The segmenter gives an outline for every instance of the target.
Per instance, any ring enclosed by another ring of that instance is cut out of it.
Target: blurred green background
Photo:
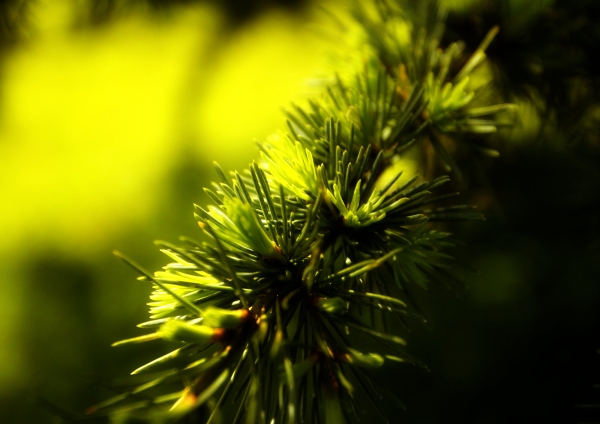
[[[335,41],[318,36],[332,24],[309,2],[192,2],[147,2],[96,1],[94,7],[69,0],[3,1],[0,55],[0,188],[1,202],[0,273],[0,423],[64,422],[41,406],[40,398],[76,414],[112,394],[107,388],[158,353],[136,346],[110,348],[112,342],[135,335],[135,324],[146,320],[149,286],[135,280],[133,272],[110,254],[118,248],[151,270],[160,268],[166,261],[151,242],[157,239],[176,241],[179,235],[199,236],[191,204],[209,202],[202,191],[215,177],[212,161],[216,159],[225,170],[244,169],[258,154],[253,139],[262,139],[285,124],[280,108],[316,93],[310,79],[327,74],[327,51]],[[582,120],[565,124],[556,111],[546,114],[535,107],[550,103],[543,90],[528,96],[515,89],[512,100],[522,103],[520,126],[497,137],[502,143],[500,159],[483,163],[484,178],[474,178],[463,200],[479,205],[489,220],[451,228],[467,246],[461,253],[480,273],[464,273],[467,286],[456,291],[436,288],[422,294],[430,328],[414,327],[408,344],[429,366],[431,371],[393,365],[380,371],[381,378],[404,400],[408,410],[399,416],[403,423],[426,423],[600,422],[600,354],[600,250],[598,221],[600,197],[598,101],[592,89],[590,102]],[[480,41],[485,20],[473,21],[458,13],[449,21],[448,36]],[[501,48],[533,28],[521,23],[489,55],[501,65],[511,64],[510,56]],[[599,82],[593,69],[583,77]],[[490,16],[502,19],[501,12],[492,10]]]
[[[118,248],[151,269],[161,268],[165,259],[152,243],[156,239],[176,241],[179,235],[199,236],[200,231],[193,217],[193,203],[205,204],[208,200],[202,191],[216,175],[212,162],[216,159],[225,170],[243,169],[258,155],[254,140],[264,138],[285,123],[280,109],[293,99],[301,99],[313,90],[305,81],[319,72],[322,44],[308,27],[308,12],[298,8],[272,7],[243,20],[215,4],[199,2],[156,10],[134,5],[117,10],[101,22],[89,22],[79,1],[33,1],[25,12],[19,40],[4,45],[2,56],[0,123],[0,191],[2,200],[0,254],[0,422],[23,423],[52,422],[52,416],[31,403],[29,397],[41,396],[77,414],[111,394],[98,386],[127,375],[142,359],[133,350],[110,348],[112,342],[133,335],[137,323],[147,319],[146,304],[151,287],[136,281],[136,276],[110,253]]]

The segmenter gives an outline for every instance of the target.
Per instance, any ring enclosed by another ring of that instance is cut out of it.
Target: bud
[[[333,314],[339,314],[345,312],[346,308],[346,303],[342,298],[338,297],[333,297],[329,298],[319,298],[317,302],[318,308],[328,313]]]
[[[234,310],[227,310],[215,307],[209,306],[202,311],[203,324],[209,327],[215,328],[232,329],[238,327],[248,315],[248,311],[244,309]]]
[[[342,361],[361,367],[372,368],[377,368],[383,365],[384,361],[383,357],[375,353],[365,354],[354,349],[348,347],[349,353],[342,356]]]
[[[253,337],[254,340],[260,342],[264,341],[269,331],[269,325],[267,321],[267,317],[263,314],[257,321],[258,325],[258,329],[255,333]]]
[[[213,328],[207,326],[190,324],[180,320],[170,320],[161,326],[159,333],[160,333],[163,339],[188,343],[203,343],[215,341],[215,338],[222,333],[222,330]]]

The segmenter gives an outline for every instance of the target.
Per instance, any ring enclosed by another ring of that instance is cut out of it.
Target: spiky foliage
[[[471,58],[452,80],[448,80],[451,61],[459,57],[455,46],[441,52],[435,45],[411,56],[401,51],[394,57],[389,50],[396,32],[387,32],[389,16],[381,14],[379,23],[360,17],[375,54],[365,59],[365,67],[352,77],[339,76],[324,99],[309,102],[308,110],[297,106],[289,115],[289,133],[281,133],[260,144],[264,161],[252,164],[247,171],[227,175],[217,166],[221,181],[206,191],[215,204],[204,208],[196,205],[196,218],[206,237],[201,243],[185,237],[183,246],[157,242],[173,263],[152,274],[122,255],[118,254],[156,288],[150,302],[152,320],[139,325],[154,332],[123,341],[117,344],[162,340],[177,344],[175,350],[135,370],[133,374],[148,375],[147,381],[101,406],[107,410],[151,410],[154,418],[175,420],[212,401],[208,422],[214,422],[235,404],[233,422],[313,422],[336,423],[357,420],[364,405],[354,401],[365,397],[380,412],[380,400],[394,397],[369,376],[368,369],[390,362],[421,363],[405,350],[405,341],[395,329],[423,319],[407,293],[416,286],[426,288],[430,281],[446,278],[451,242],[448,234],[432,225],[438,220],[481,219],[469,206],[435,207],[458,193],[441,192],[448,176],[417,183],[418,178],[381,180],[391,161],[427,132],[482,133],[495,123],[470,122],[469,117],[493,114],[505,106],[471,106],[475,95],[468,87],[467,76],[475,65]],[[171,405],[161,414],[150,408],[164,403]],[[397,8],[393,17],[403,19]]]
[[[383,1],[353,3],[352,14],[359,24],[356,30],[358,42],[369,46],[368,50],[376,60],[365,65],[366,72],[382,73],[376,77],[358,78],[348,90],[340,84],[329,91],[334,108],[356,122],[359,127],[368,113],[367,122],[389,125],[381,135],[392,143],[409,147],[413,143],[430,143],[447,172],[459,170],[450,152],[457,149],[472,150],[484,155],[496,157],[499,153],[485,144],[487,139],[471,135],[488,135],[512,123],[514,104],[490,104],[489,77],[474,75],[486,62],[486,50],[499,31],[498,27],[492,27],[476,49],[470,55],[466,55],[464,42],[454,42],[446,46],[440,45],[446,13],[442,2]],[[364,99],[355,95],[362,85],[372,101],[365,107]],[[399,121],[393,113],[409,111],[406,121]],[[386,98],[390,87],[395,91],[390,98]],[[312,118],[319,114],[313,108]],[[303,112],[304,118],[310,112]]]

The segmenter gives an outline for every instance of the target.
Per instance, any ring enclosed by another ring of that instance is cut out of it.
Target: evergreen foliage
[[[402,403],[371,376],[369,369],[405,362],[427,367],[407,350],[401,329],[426,319],[410,296],[411,290],[428,288],[432,282],[451,280],[452,249],[455,243],[438,221],[484,219],[472,207],[452,202],[458,193],[447,190],[450,177],[439,174],[442,169],[460,181],[463,177],[453,157],[458,150],[472,150],[495,158],[499,153],[486,145],[486,136],[506,125],[514,105],[493,100],[477,72],[486,64],[486,52],[499,30],[492,26],[470,55],[461,41],[441,47],[446,11],[432,3],[422,7],[391,0],[362,5],[353,2],[351,30],[364,55],[351,72],[346,68],[323,86],[323,97],[301,106],[293,105],[287,115],[288,128],[259,143],[262,159],[243,171],[227,174],[216,164],[219,181],[206,191],[214,204],[196,207],[196,219],[205,236],[204,242],[182,237],[182,245],[156,242],[172,262],[153,274],[120,253],[115,253],[153,285],[149,321],[138,326],[150,332],[114,344],[166,341],[177,348],[132,372],[143,379],[126,392],[97,406],[89,412],[170,422],[186,419],[195,422],[309,422],[334,423],[359,421],[365,410],[375,410],[383,417],[380,404],[393,400],[402,408]],[[431,146],[440,165],[425,170],[430,182],[398,172],[391,178],[386,176],[403,154],[414,151],[427,152]],[[232,403],[236,406],[233,418],[226,415]],[[197,413],[204,407],[206,418]]]

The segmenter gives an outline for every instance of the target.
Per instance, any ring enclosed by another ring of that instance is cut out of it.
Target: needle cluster
[[[174,350],[133,371],[147,379],[122,395],[96,407],[100,411],[149,411],[154,420],[175,421],[207,406],[206,422],[285,423],[328,423],[357,422],[366,407],[380,412],[381,403],[395,398],[371,377],[370,370],[391,363],[406,362],[425,366],[408,352],[400,329],[425,319],[410,300],[410,288],[427,288],[430,281],[443,279],[452,260],[450,235],[436,227],[436,221],[483,219],[472,207],[448,203],[457,193],[444,190],[450,178],[442,175],[427,181],[400,173],[384,180],[385,172],[404,151],[421,148],[425,139],[435,144],[444,163],[453,164],[449,153],[440,146],[439,137],[490,133],[498,128],[494,116],[512,106],[477,104],[478,91],[469,87],[469,75],[483,60],[494,30],[472,57],[463,57],[457,43],[443,50],[439,45],[439,31],[408,23],[397,3],[377,2],[367,11],[355,10],[355,16],[371,52],[353,75],[337,75],[324,89],[324,97],[309,101],[306,107],[294,106],[288,114],[288,128],[260,143],[261,159],[242,172],[225,173],[216,165],[220,180],[206,191],[213,203],[205,207],[196,205],[196,219],[205,235],[204,242],[183,238],[183,245],[156,242],[171,262],[152,274],[121,254],[117,254],[141,274],[140,279],[151,283],[150,321],[138,325],[147,333],[115,344],[160,341],[173,344]],[[435,22],[441,26],[444,15],[435,10]],[[407,33],[398,29],[399,24],[415,28]],[[404,33],[409,39],[395,39]]]

